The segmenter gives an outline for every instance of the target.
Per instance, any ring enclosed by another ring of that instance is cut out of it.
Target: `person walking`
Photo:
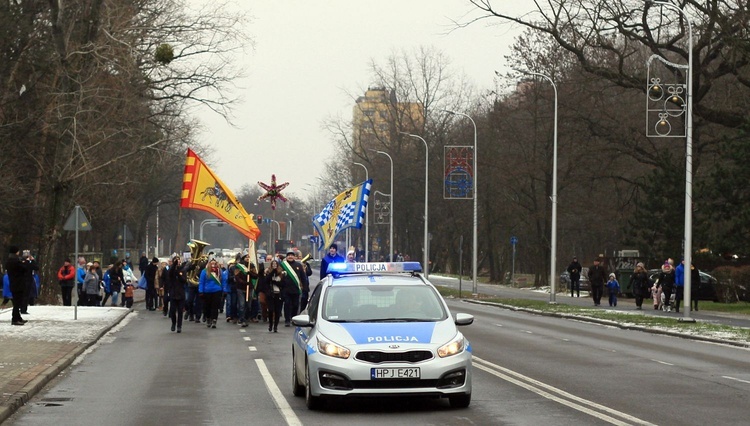
[[[601,258],[596,258],[592,267],[589,268],[588,272],[588,276],[592,291],[592,295],[595,306],[600,306],[601,298],[603,294],[603,289],[604,285],[607,280],[607,274],[604,268],[601,264]]]
[[[76,272],[71,263],[67,257],[57,274],[59,284],[61,288],[61,293],[63,302],[63,306],[72,306],[72,292],[75,282]]]
[[[26,287],[22,299],[14,299],[14,304],[19,301],[20,307],[20,312],[23,316],[28,314],[28,306],[33,304],[37,294],[36,281],[36,273],[39,269],[37,262],[31,254],[29,250],[24,250],[22,256],[22,265],[24,269],[24,282]]]
[[[16,246],[10,246],[8,258],[5,265],[5,269],[8,276],[10,291],[13,297],[12,319],[11,324],[15,326],[24,326],[27,321],[21,317],[21,305],[18,301],[24,299],[26,286],[24,278],[25,270],[19,255],[21,250]]]
[[[282,291],[284,302],[284,309],[285,327],[291,327],[291,318],[299,313],[299,302],[302,290],[303,283],[306,278],[304,265],[296,261],[295,252],[289,251],[285,259],[282,263],[283,269],[287,272],[283,280]]]
[[[569,274],[571,286],[571,297],[574,297],[574,292],[576,297],[580,297],[580,276],[582,268],[581,264],[578,261],[575,255],[566,270]]]
[[[158,266],[159,262],[158,258],[154,257],[151,263],[147,265],[143,273],[146,281],[146,308],[150,311],[155,311],[157,306],[156,277],[158,270]]]
[[[675,277],[675,270],[668,261],[665,261],[659,274],[658,281],[658,285],[661,289],[662,297],[664,299],[662,308],[664,312],[672,312],[671,303],[671,296],[674,289]]]
[[[179,256],[174,256],[171,261],[171,265],[167,271],[166,290],[169,295],[169,316],[171,320],[171,330],[181,334],[183,318],[182,312],[184,309],[186,297],[185,290],[187,282],[186,277],[186,273],[181,266],[181,260]]]
[[[634,296],[637,310],[642,310],[642,305],[644,298],[650,290],[651,285],[643,263],[639,262],[630,278],[630,286]]]
[[[212,258],[209,262],[207,267],[201,272],[198,289],[199,297],[201,297],[206,307],[206,323],[208,328],[216,328],[223,289],[221,282],[221,271],[216,260]]]
[[[609,294],[609,307],[617,307],[617,297],[620,290],[620,286],[618,282],[614,273],[610,273],[608,278],[607,285],[608,290]]]
[[[279,322],[282,311],[283,301],[281,291],[282,285],[282,281],[286,273],[282,268],[277,260],[272,260],[268,269],[266,269],[265,274],[267,289],[267,299],[269,306],[268,331],[277,332]]]
[[[302,285],[300,301],[299,310],[301,312],[306,309],[308,302],[309,298],[310,286],[309,277],[312,276],[312,270],[309,262],[306,261],[302,263],[305,272],[304,279]],[[297,258],[301,260],[301,253],[297,251]]]

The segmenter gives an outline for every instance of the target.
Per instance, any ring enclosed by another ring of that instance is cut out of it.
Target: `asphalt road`
[[[461,329],[471,340],[474,357],[473,404],[467,409],[451,409],[446,401],[427,399],[358,400],[331,404],[325,411],[307,411],[303,399],[291,396],[291,328],[281,328],[278,333],[270,333],[259,323],[244,329],[221,322],[216,329],[207,329],[203,324],[185,323],[182,335],[169,332],[169,321],[158,312],[137,311],[101,340],[89,352],[9,420],[7,424],[30,425],[236,424],[291,425],[425,425],[549,424],[560,425],[601,424],[746,424],[750,409],[750,358],[748,350],[511,311],[453,300],[449,301],[452,311],[475,314],[475,324]]]

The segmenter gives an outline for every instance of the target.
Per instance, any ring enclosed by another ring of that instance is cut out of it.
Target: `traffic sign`
[[[518,241],[517,237],[513,236],[512,236],[510,240],[510,242],[512,245],[516,245],[518,242]]]
[[[91,231],[91,226],[89,221],[83,211],[79,206],[76,206],[67,219],[64,225],[63,229],[67,231]]]

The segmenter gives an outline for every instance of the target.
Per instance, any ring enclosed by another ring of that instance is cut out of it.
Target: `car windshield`
[[[330,322],[431,322],[447,319],[447,314],[436,292],[431,287],[424,285],[395,285],[373,284],[357,286],[332,286],[326,293],[323,306],[322,317]]]

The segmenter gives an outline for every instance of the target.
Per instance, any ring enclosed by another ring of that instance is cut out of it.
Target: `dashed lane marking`
[[[744,383],[750,384],[750,381],[740,379],[729,376],[722,376],[722,377],[727,379],[736,381]]]

